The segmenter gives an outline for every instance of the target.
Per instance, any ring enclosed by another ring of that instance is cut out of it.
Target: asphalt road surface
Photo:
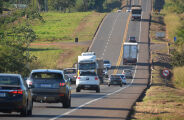
[[[133,105],[147,86],[148,82],[149,74],[149,41],[148,36],[149,24],[149,20],[151,8],[151,0],[143,0],[141,1],[137,0],[133,1],[135,4],[140,3],[143,9],[142,19],[140,23],[140,21],[130,21],[130,13],[119,12],[117,13],[109,13],[104,19],[96,35],[90,48],[90,50],[96,52],[97,57],[110,60],[112,65],[112,69],[108,71],[110,75],[116,70],[118,65],[118,73],[121,73],[123,68],[129,68],[133,70],[134,74],[133,79],[127,79],[128,84],[122,87],[118,86],[113,86],[101,85],[101,92],[97,93],[94,91],[83,91],[83,90],[79,93],[75,93],[75,85],[72,86],[72,107],[67,109],[62,108],[62,104],[58,103],[54,103],[50,104],[46,103],[34,103],[33,114],[31,117],[21,117],[16,113],[8,114],[0,113],[0,119],[3,120],[54,120],[58,119],[67,120],[85,119],[106,120],[118,120],[127,119],[129,113]],[[119,58],[122,45],[127,39],[131,35],[135,36],[139,44],[138,64],[133,66],[122,66],[122,59]],[[120,60],[121,60],[119,66],[117,63]]]

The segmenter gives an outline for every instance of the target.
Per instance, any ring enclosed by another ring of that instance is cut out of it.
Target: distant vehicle
[[[67,108],[71,106],[71,92],[70,79],[67,79],[64,75],[63,71],[61,70],[43,69],[39,69],[35,70],[32,70],[32,71],[27,81],[27,82],[32,88],[33,99],[35,102],[56,103],[62,103],[64,108]]]
[[[137,62],[138,47],[138,44],[136,43],[126,43],[128,42],[124,43],[123,52],[123,62],[124,66],[126,64],[136,64]]]
[[[111,64],[109,60],[104,60],[104,68],[106,68],[110,69],[111,68]]]
[[[33,104],[31,92],[26,83],[22,78],[21,75],[17,74],[0,74],[0,112],[8,113],[15,112],[20,112],[21,117],[22,116],[25,116],[32,115],[32,112]]]
[[[126,12],[131,12],[131,8],[129,6],[126,10]]]
[[[118,75],[121,77],[122,81],[122,82],[125,86],[127,84],[126,79],[126,78],[125,74],[115,74]]]
[[[132,79],[133,78],[132,74],[132,70],[128,69],[124,69],[123,72],[124,73],[126,78],[128,78]]]
[[[84,71],[82,72],[80,72],[80,73],[76,80],[76,92],[80,92],[81,89],[86,90],[96,90],[97,93],[101,92],[100,91],[100,81],[97,74],[95,73],[97,72]]]
[[[106,78],[108,78],[108,72],[107,68],[103,70],[104,76]]]
[[[76,81],[77,73],[77,69],[75,68],[68,68],[64,69],[64,74],[68,76],[70,78],[71,82],[71,83],[75,83]]]
[[[117,12],[121,12],[123,10],[117,10]]]
[[[137,20],[141,21],[139,20],[141,20],[141,16],[142,10],[141,5],[132,5],[131,12],[132,14],[131,19],[132,21]]]
[[[108,82],[108,86],[113,85],[120,85],[121,88],[123,84],[122,79],[120,75],[110,75]]]
[[[129,42],[136,42],[136,37],[134,36],[129,36]]]

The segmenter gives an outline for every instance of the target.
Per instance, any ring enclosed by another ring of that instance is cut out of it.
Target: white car
[[[125,74],[125,77],[128,78],[132,79],[133,78],[132,74],[132,70],[128,69],[124,69],[122,73]]]
[[[84,72],[80,72],[80,73],[76,80],[76,92],[80,92],[81,89],[86,90],[96,90],[97,93],[101,92],[100,91],[100,81],[96,73],[94,72],[86,71],[82,71]]]
[[[106,68],[110,69],[111,68],[111,64],[109,60],[104,60],[104,68]]]
[[[126,11],[127,12],[131,12],[131,8],[127,8]]]
[[[119,75],[121,77],[122,81],[122,82],[125,86],[127,84],[125,74],[116,74]]]

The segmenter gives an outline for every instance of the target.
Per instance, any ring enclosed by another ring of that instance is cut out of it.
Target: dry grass
[[[173,81],[175,85],[176,86],[180,88],[184,88],[184,67],[175,67],[173,70],[174,78],[173,76]]]
[[[166,85],[164,80],[160,75],[160,70],[164,68],[163,66],[155,65],[153,70],[152,71],[152,77],[151,84],[152,82],[150,89],[147,90],[146,95],[143,99],[142,102],[137,102],[135,107],[134,108],[134,114],[132,117],[132,119],[141,120],[183,120],[184,116],[184,93],[183,91],[184,89],[177,89],[173,87],[173,85],[172,81],[167,81],[167,83]],[[166,47],[162,47],[158,44],[155,44],[159,46],[159,50],[158,51],[156,46],[152,48],[156,49],[156,51],[152,52],[152,56],[155,58],[154,61],[155,62],[161,62],[161,59],[157,59],[160,57],[160,54],[164,54],[167,55],[167,52],[168,48]],[[183,72],[183,68],[176,68],[173,73],[177,72],[179,77]],[[153,32],[161,28],[152,25],[150,29],[154,31]],[[179,78],[177,79],[180,80],[184,78],[184,76]],[[153,38],[151,42],[155,42],[153,40]],[[160,40],[157,40],[157,42],[160,42]],[[155,19],[159,19],[157,18],[152,18]],[[155,16],[153,17],[157,17],[159,16]],[[176,77],[176,75],[173,76]]]

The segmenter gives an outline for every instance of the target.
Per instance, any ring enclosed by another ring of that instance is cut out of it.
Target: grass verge
[[[47,54],[47,52],[39,51],[32,51],[32,54],[39,58],[38,60],[41,65],[34,65],[35,63],[31,64],[32,68],[40,68],[40,66],[44,66],[44,68],[61,69],[68,67],[72,67],[75,62],[77,62],[77,56],[82,52],[86,51],[92,40],[97,28],[104,17],[105,13],[90,12],[74,13],[63,13],[49,12],[47,13],[42,13],[46,23],[40,23],[36,21],[32,22],[32,26],[38,36],[38,39],[31,46],[31,48],[34,47],[34,49],[41,49],[45,46],[50,47],[47,49],[52,49],[52,47],[57,47],[57,50],[48,50],[49,55],[45,55]],[[80,38],[79,39],[79,43],[74,43],[74,38],[76,37]],[[53,57],[47,58],[50,54]],[[51,59],[48,62],[47,59]]]
[[[163,40],[156,39],[156,41],[153,40],[153,35],[152,37],[150,33],[151,39],[152,44],[151,47],[153,63],[152,77],[151,84],[150,88],[146,91],[146,95],[145,96],[141,102],[136,102],[136,104],[134,107],[134,114],[133,114],[131,119],[134,120],[183,120],[184,116],[184,94],[183,89],[174,88],[172,80],[168,80],[166,85],[164,80],[161,76],[161,70],[169,66],[168,52],[168,48],[166,44],[157,43]],[[152,32],[155,32],[161,29],[159,27],[164,28],[164,24],[161,24],[157,25],[154,23],[159,23],[161,19],[159,18],[160,16],[163,20],[163,16],[153,15],[152,18],[151,28],[150,28]],[[182,70],[184,68],[178,68],[174,70],[174,77],[176,77],[175,72],[178,72],[178,75],[184,73],[179,73],[178,70]],[[157,22],[153,22],[153,20],[160,20]],[[178,80],[183,79],[179,77]]]

